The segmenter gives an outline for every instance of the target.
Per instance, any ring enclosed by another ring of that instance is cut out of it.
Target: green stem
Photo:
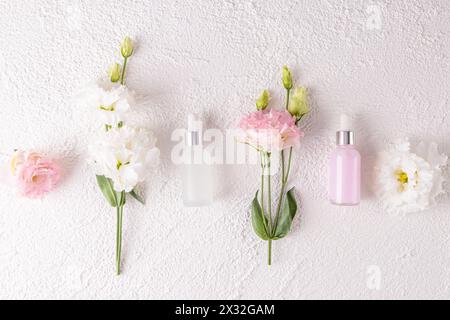
[[[284,150],[282,151],[283,153],[282,157],[283,159],[283,180],[284,184],[286,184],[290,172],[291,162],[293,147],[291,147],[289,152],[288,167],[286,175],[284,173]],[[287,89],[286,104],[286,110],[287,110],[289,105],[290,99],[290,89]],[[300,117],[298,121],[302,118]],[[297,121],[296,124],[297,126]]]
[[[116,228],[117,226],[116,235],[116,269],[117,275],[120,275],[120,248],[119,244],[120,240],[120,206],[117,206],[116,209],[117,213],[117,217]]]
[[[291,147],[289,152],[287,169],[286,171],[285,158],[285,150],[282,150],[281,153],[282,177],[281,181],[282,185],[281,186],[280,195],[277,207],[276,212],[275,218],[273,226],[274,226],[273,230],[272,237],[275,236],[275,233],[281,211],[281,209],[284,197],[286,187],[290,171],[291,166],[292,154],[293,148]],[[287,89],[286,104],[286,110],[288,110],[290,99],[290,93],[291,89]]]
[[[290,173],[291,165],[292,156],[293,152],[293,147],[291,147],[289,153],[288,162],[288,166],[285,178],[284,177],[284,181],[286,184]]]
[[[122,241],[122,237],[123,215],[123,206],[124,208],[123,201],[125,196],[125,192],[122,192],[120,198],[120,202],[117,207],[117,227],[116,248],[116,263],[117,275],[120,275],[121,271],[121,261]]]
[[[286,107],[286,110],[288,110],[290,98],[290,90],[292,89],[287,89],[287,94],[286,105],[285,109]]]
[[[271,184],[271,163],[270,154],[267,155],[268,163],[267,161],[268,170],[268,174],[267,178],[268,182],[268,211],[270,227],[269,233],[272,233],[273,229],[272,212],[272,203]]]
[[[268,242],[268,265],[271,266],[272,262],[272,239],[269,239]]]
[[[121,76],[121,82],[120,80],[121,85],[124,85],[125,83],[125,77],[127,64],[128,58],[124,58],[124,62]]]
[[[267,174],[268,186],[268,204],[269,226],[269,235],[275,232],[275,229],[273,224],[272,215],[272,204],[271,183],[271,163],[270,154],[271,153],[267,154],[267,166],[268,170]],[[268,241],[268,265],[271,266],[272,262],[272,241],[271,237]]]
[[[261,204],[263,220],[264,226],[268,235],[272,234],[272,229],[271,198],[271,189],[270,166],[270,154],[268,154],[261,152],[261,167],[262,171],[261,178]],[[264,206],[264,193],[265,171],[267,165],[268,171],[268,197],[269,197],[268,201],[268,205],[269,225],[267,224],[265,215]],[[272,239],[268,239],[268,265],[271,266],[272,255],[271,250],[272,252]]]
[[[279,217],[281,213],[281,209],[287,184],[291,166],[292,154],[293,149],[291,146],[289,153],[288,160],[288,164],[286,174],[282,176],[282,183],[279,200],[278,203],[276,213],[274,224],[276,231],[276,227],[278,223]],[[271,236],[275,236],[274,232]]]
[[[261,154],[261,204],[262,218],[263,222],[266,232],[269,232],[268,226],[266,222],[265,212],[264,207],[264,174],[265,166],[264,155],[261,151],[260,156]]]
[[[282,185],[280,193],[280,195],[276,211],[275,223],[275,227],[277,225],[279,213],[281,208],[285,186],[284,182],[285,178],[285,155],[284,150],[282,150],[281,155],[282,174],[282,180],[281,178]]]

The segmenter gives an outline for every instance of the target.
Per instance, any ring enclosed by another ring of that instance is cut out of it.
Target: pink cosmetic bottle
[[[354,133],[351,129],[350,120],[348,116],[342,114],[340,129],[336,134],[336,138],[337,148],[331,153],[330,162],[329,199],[334,205],[351,206],[358,205],[360,202],[361,188],[361,158],[360,153],[354,148]]]

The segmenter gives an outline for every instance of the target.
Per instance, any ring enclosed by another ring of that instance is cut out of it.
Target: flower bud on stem
[[[267,107],[269,102],[270,96],[269,92],[268,90],[264,90],[261,95],[256,101],[256,104],[257,110],[265,110]]]
[[[121,82],[120,80],[121,85],[124,85],[125,83],[125,77],[127,64],[128,58],[125,57],[124,60],[123,68],[121,78]]]
[[[287,66],[283,66],[282,73],[282,82],[284,87],[289,90],[292,89],[293,85],[293,81],[291,72],[288,68]]]
[[[114,63],[110,68],[109,70],[109,74],[111,82],[115,83],[119,81],[121,77],[121,69],[119,64],[118,63]]]
[[[122,69],[121,82],[120,82],[123,86],[125,83],[125,77],[127,64],[129,57],[131,57],[134,51],[133,43],[130,37],[126,36],[121,45],[121,53],[124,59],[123,70]]]

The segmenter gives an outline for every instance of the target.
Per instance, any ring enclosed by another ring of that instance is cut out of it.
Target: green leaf
[[[286,193],[286,199],[277,224],[274,237],[274,241],[286,237],[289,232],[291,228],[292,222],[296,214],[297,210],[297,204],[295,198],[294,192],[294,187]]]
[[[263,213],[260,205],[258,199],[258,192],[257,192],[252,202],[252,222],[253,228],[255,232],[261,239],[265,240],[269,240],[268,232],[267,231],[265,226],[268,224],[267,218]]]
[[[109,203],[112,207],[117,207],[117,195],[115,191],[112,186],[112,183],[110,179],[105,177],[106,176],[102,176],[96,175],[98,185],[101,191]]]
[[[139,202],[144,205],[145,205],[145,201],[135,190],[134,188],[129,194]]]

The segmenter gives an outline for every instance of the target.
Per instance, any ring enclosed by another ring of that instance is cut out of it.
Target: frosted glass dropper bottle
[[[190,207],[206,206],[212,203],[213,199],[212,167],[208,160],[209,154],[204,150],[202,140],[202,121],[196,119],[195,115],[190,114],[188,117],[188,128],[186,134],[186,145],[184,151],[183,182],[183,201],[185,206]]]
[[[361,158],[360,154],[354,147],[355,140],[350,118],[346,115],[341,115],[340,128],[336,134],[336,142],[337,146],[330,155],[330,160],[329,198],[332,204],[352,206],[360,204],[361,184]]]

